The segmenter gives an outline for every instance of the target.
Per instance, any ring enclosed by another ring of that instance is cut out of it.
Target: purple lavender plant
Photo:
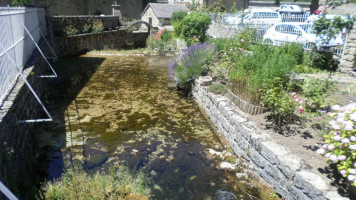
[[[213,55],[217,53],[215,49],[215,46],[207,42],[202,43],[198,43],[190,46],[186,49],[182,50],[178,55],[176,61],[168,61],[168,67],[170,71],[170,77],[177,77],[178,81],[178,84],[182,85],[186,84],[190,81],[195,79],[195,78],[200,76],[203,71],[208,69],[208,61]]]

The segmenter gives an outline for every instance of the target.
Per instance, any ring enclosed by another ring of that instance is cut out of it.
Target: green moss
[[[213,93],[217,94],[221,94],[222,95],[226,93],[228,88],[226,85],[219,83],[212,83],[214,84],[210,85],[208,90]]]

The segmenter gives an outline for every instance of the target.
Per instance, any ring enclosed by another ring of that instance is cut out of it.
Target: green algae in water
[[[56,98],[53,104],[63,111],[53,114],[64,122],[66,127],[71,123],[72,131],[83,131],[83,135],[79,134],[69,142],[80,146],[63,145],[62,149],[65,159],[69,157],[66,152],[72,152],[71,159],[88,164],[93,171],[99,171],[103,169],[109,169],[111,165],[123,164],[134,170],[138,169],[146,172],[151,181],[152,199],[202,199],[215,197],[218,190],[230,191],[242,195],[233,189],[233,185],[227,181],[225,171],[217,169],[219,161],[211,158],[207,155],[207,148],[222,147],[195,103],[171,87],[172,82],[168,77],[168,72],[166,65],[169,58],[156,56],[110,56],[106,57],[89,54],[73,60],[61,62],[56,67],[61,69],[62,85],[58,86],[58,82],[51,83]],[[68,134],[69,127],[63,133],[53,129],[53,135]],[[90,60],[95,66],[100,62],[100,67],[90,66]],[[69,119],[65,114],[68,109]],[[80,60],[84,60],[84,64],[80,64]],[[67,92],[66,88],[71,88]]]

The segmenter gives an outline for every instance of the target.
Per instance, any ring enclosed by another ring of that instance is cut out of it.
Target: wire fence
[[[9,57],[10,56],[22,70],[31,56],[33,51],[36,47],[34,43],[29,36],[24,27],[26,27],[37,43],[41,38],[41,32],[46,35],[45,18],[45,12],[43,8],[26,8],[0,7],[0,57],[0,106],[14,85],[20,72],[14,65]]]
[[[241,13],[226,13],[219,15],[210,15],[212,19],[215,23],[220,23],[227,27],[234,29],[236,34],[245,28],[251,28],[256,29],[256,33],[255,42],[259,42],[268,43],[274,45],[280,45],[293,42],[299,43],[303,45],[305,49],[317,48],[319,50],[331,50],[342,59],[347,39],[348,30],[344,30],[334,37],[330,38],[326,36],[318,36],[313,29],[313,25],[319,18],[319,16],[307,14],[279,14],[278,12],[258,11],[259,12]]]

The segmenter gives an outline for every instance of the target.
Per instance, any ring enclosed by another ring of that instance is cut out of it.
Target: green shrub
[[[293,98],[293,96],[289,94],[289,88],[280,84],[284,82],[278,77],[270,79],[266,81],[268,81],[261,90],[262,90],[262,105],[270,109],[271,110],[273,119],[275,124],[280,128],[281,128],[283,124],[287,125],[296,117],[295,112],[297,104]]]
[[[231,39],[229,38],[211,38],[210,40],[209,38],[209,43],[214,44],[216,47],[217,51],[219,51],[219,52],[224,50],[227,49],[228,46],[228,42],[229,44]]]
[[[83,31],[81,32],[86,33],[90,32],[92,25],[88,23],[86,23],[83,28]]]
[[[171,18],[171,22],[174,28],[175,34],[178,38],[181,34],[182,30],[182,22],[183,18],[187,15],[187,12],[185,11],[175,11],[177,12],[173,12]]]
[[[189,45],[199,42],[204,42],[207,40],[207,36],[206,31],[208,30],[210,23],[211,25],[211,21],[210,17],[206,14],[201,12],[193,12],[185,17],[184,18],[182,24],[182,35],[188,46]]]
[[[117,171],[113,171],[108,174],[100,173],[98,172],[92,175],[89,175],[81,169],[75,168],[71,168],[63,174],[61,178],[52,182],[48,182],[44,183],[41,189],[42,191],[41,199],[51,200],[66,199],[103,199],[140,199],[142,200],[147,199],[150,194],[150,190],[145,183],[145,176],[141,173],[134,175],[131,174],[129,170],[121,166]]]
[[[148,39],[147,38],[146,45],[149,49],[161,51],[173,51],[177,49],[177,43],[172,34],[172,33],[166,30],[161,30],[154,35],[155,36],[151,35]]]
[[[227,91],[228,87],[224,84],[218,83],[212,83],[214,84],[210,85],[208,90],[213,93],[218,94],[222,94],[222,95],[226,93],[227,93]]]
[[[11,1],[13,6],[25,6],[31,4],[31,0],[13,0]]]
[[[171,33],[172,32],[170,32],[166,30],[165,30],[161,33],[160,38],[163,42],[167,42],[171,40],[173,37]]]
[[[303,82],[300,86],[302,90],[302,95],[307,98],[307,102],[306,100],[303,107],[307,109],[307,111],[315,112],[320,110],[322,108],[327,106],[325,101],[327,96],[328,96],[327,92],[329,91],[329,92],[334,90],[334,86],[332,82],[328,81],[329,80],[323,81],[319,80],[310,78],[305,78]]]
[[[66,36],[71,36],[77,34],[79,32],[78,29],[75,28],[74,25],[69,25],[65,27],[64,32]]]
[[[103,24],[101,20],[94,20],[93,22],[92,29],[92,33],[101,33],[104,29],[104,28]]]
[[[187,14],[188,14],[187,11],[177,11],[173,12],[171,17],[171,21],[182,21]]]

